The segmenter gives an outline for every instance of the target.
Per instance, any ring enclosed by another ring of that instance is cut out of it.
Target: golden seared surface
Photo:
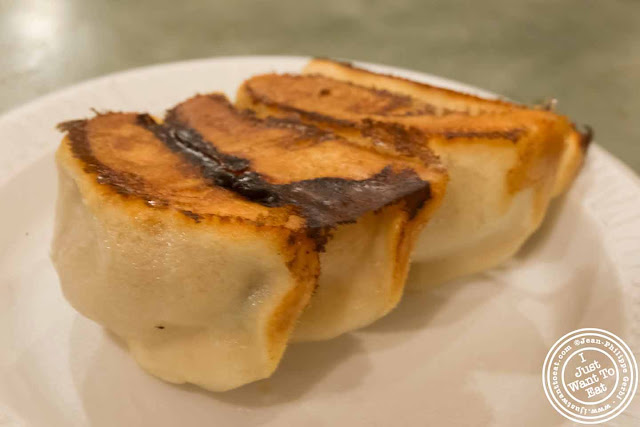
[[[339,136],[301,123],[284,120],[261,120],[248,113],[238,111],[221,95],[198,95],[168,111],[165,122],[161,125],[145,114],[107,113],[91,119],[63,123],[60,128],[68,132],[67,144],[86,172],[95,175],[96,183],[108,186],[118,193],[146,200],[151,207],[176,209],[196,219],[209,215],[247,219],[267,225],[282,225],[296,229],[304,225],[314,228],[334,226],[339,223],[352,222],[365,213],[393,203],[403,202],[408,209],[418,209],[431,195],[429,179],[442,179],[441,167],[433,157],[429,167],[414,158],[374,150],[359,141],[351,142]]]
[[[410,145],[434,147],[439,144],[474,144],[505,145],[516,144],[519,161],[508,178],[510,188],[514,191],[542,179],[545,174],[554,174],[566,140],[576,133],[570,122],[565,117],[546,111],[529,109],[501,101],[487,100],[398,78],[383,76],[343,64],[324,60],[313,60],[307,70],[327,71],[344,81],[317,74],[289,75],[267,74],[253,77],[245,82],[238,92],[238,103],[241,107],[254,109],[260,116],[292,117],[327,129],[337,129],[371,121],[404,127],[407,133],[419,133]],[[389,88],[403,92],[390,92]]]
[[[395,76],[376,73],[356,67],[349,63],[336,61],[324,58],[313,58],[305,68],[303,73],[321,75],[368,87],[375,87],[393,92],[394,94],[408,96],[431,106],[433,113],[462,112],[471,114],[509,111],[525,107],[501,100],[492,100],[484,98]]]
[[[344,120],[353,120],[371,115],[394,116],[404,116],[412,114],[435,114],[436,109],[435,105],[419,101],[413,97],[401,95],[384,90],[378,90],[318,75],[266,74],[250,78],[244,83],[243,87],[250,99],[256,102],[287,109],[292,113],[307,112],[317,112],[319,120],[324,115],[328,121],[332,118],[337,121]],[[339,111],[343,113],[341,117],[335,117],[331,115],[331,111]]]
[[[285,222],[292,213],[284,208],[272,209],[250,202],[232,192],[211,184],[202,175],[198,167],[171,149],[143,124],[154,121],[147,115],[132,113],[108,113],[99,115],[91,119],[63,123],[59,126],[68,133],[65,143],[86,172],[94,177],[95,181],[103,190],[109,188],[123,195],[143,199],[150,207],[161,208],[170,207],[191,215],[213,215],[223,217],[236,217],[254,220],[260,218],[267,225],[275,225]]]
[[[195,130],[208,141],[212,141],[220,151],[249,161],[251,169],[262,174],[269,182],[283,184],[323,177],[332,177],[350,180],[364,180],[382,171],[386,166],[390,166],[395,170],[407,169],[407,161],[389,156],[383,156],[378,152],[335,135],[301,123],[281,120],[259,120],[248,114],[240,113],[220,95],[201,95],[190,99],[174,108],[167,117],[167,123],[181,125]],[[419,174],[424,174],[426,167],[414,162],[410,165]]]
[[[491,111],[481,115],[472,115],[462,111],[447,110],[443,112],[441,105],[428,103],[411,96],[363,86],[318,75],[265,74],[248,79],[241,88],[242,96],[250,102],[277,108],[290,113],[292,117],[303,116],[328,124],[354,122],[367,118],[373,118],[381,120],[392,120],[409,125],[418,125],[448,138],[500,137],[515,141],[527,131],[526,127],[537,121],[563,120],[560,116],[548,112],[529,110],[515,106],[510,108],[504,103],[497,101],[500,111]],[[470,97],[470,102],[480,99],[469,95],[459,94]],[[482,100],[489,103],[494,101]]]

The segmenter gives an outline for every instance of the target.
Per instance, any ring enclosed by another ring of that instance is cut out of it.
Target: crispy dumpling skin
[[[190,382],[212,390],[226,390],[270,375],[279,361],[296,318],[307,303],[315,284],[319,264],[314,241],[303,232],[303,221],[283,208],[269,208],[244,200],[234,193],[207,183],[197,168],[171,151],[149,131],[139,125],[140,114],[104,114],[89,120],[66,125],[69,133],[58,150],[59,192],[52,256],[66,297],[79,312],[105,326],[126,340],[133,356],[144,369],[165,380],[177,383]]]
[[[147,372],[174,383],[190,382],[215,391],[227,390],[269,376],[277,366],[296,322],[324,274],[335,277],[335,282],[349,283],[345,277],[353,273],[355,283],[373,279],[371,289],[377,294],[358,298],[371,305],[361,314],[329,324],[323,333],[337,334],[363,322],[370,322],[395,305],[402,292],[411,245],[443,193],[444,175],[436,161],[431,168],[405,156],[384,155],[330,133],[289,121],[263,121],[234,109],[222,95],[199,95],[171,110],[162,125],[146,114],[110,113],[61,125],[66,134],[56,156],[59,173],[59,191],[52,256],[65,296],[77,310],[125,339],[134,358]],[[364,237],[367,248],[356,251],[363,266],[372,260],[377,277],[368,277],[364,268],[351,272],[356,254],[340,252],[353,250],[353,239]]]
[[[291,117],[328,129],[337,129],[359,123],[383,123],[389,126],[400,126],[413,136],[404,148],[408,150],[413,143],[432,149],[439,157],[449,174],[449,181],[443,202],[421,234],[413,254],[409,286],[421,288],[493,267],[512,256],[541,223],[551,199],[567,189],[581,166],[589,137],[578,133],[566,118],[548,111],[536,110],[499,100],[489,100],[404,79],[375,73],[331,60],[317,59],[310,62],[302,75],[261,75],[247,80],[239,90],[237,103],[238,107],[253,109],[259,116]]]
[[[423,149],[410,153],[400,153],[392,142],[393,135],[375,136],[376,127],[352,126],[330,133],[342,141],[338,145],[324,134],[316,136],[322,142],[309,149],[307,140],[291,141],[283,145],[277,138],[274,144],[263,144],[258,152],[254,138],[248,137],[245,144],[234,144],[227,153],[249,160],[254,167],[276,180],[282,175],[288,182],[315,177],[319,173],[347,179],[363,179],[389,164],[398,169],[409,167],[421,178],[422,184],[418,183],[419,197],[426,197],[424,203],[418,200],[419,205],[407,211],[407,203],[417,203],[408,199],[389,205],[388,201],[397,199],[400,194],[386,194],[384,188],[373,188],[371,194],[374,200],[368,201],[362,196],[354,205],[359,207],[358,220],[330,227],[328,240],[320,254],[320,275],[312,299],[297,323],[293,339],[299,341],[330,339],[344,333],[367,325],[382,317],[395,307],[401,298],[406,280],[410,253],[421,230],[440,203],[445,191],[447,176],[439,162],[430,150]],[[249,133],[207,97],[198,97],[173,110],[167,120],[180,122],[198,131],[207,139],[224,146],[226,135],[222,135],[220,123],[246,137]],[[412,193],[411,187],[413,179],[403,178],[396,181],[397,191]],[[320,203],[335,215],[340,212],[339,203],[335,203],[329,195]],[[277,126],[298,127],[300,122],[280,121]],[[319,218],[312,218],[314,224]]]

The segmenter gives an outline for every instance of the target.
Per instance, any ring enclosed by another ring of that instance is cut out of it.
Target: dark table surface
[[[475,85],[523,102],[534,102],[551,98],[559,99],[558,109],[578,122],[590,124],[595,130],[597,142],[635,169],[640,169],[640,1],[594,0],[533,0],[513,2],[508,0],[460,1],[410,1],[325,0],[310,2],[295,0],[273,1],[176,1],[0,0],[0,113],[41,95],[91,77],[149,64],[221,55],[274,54],[320,55],[383,63],[432,73]]]

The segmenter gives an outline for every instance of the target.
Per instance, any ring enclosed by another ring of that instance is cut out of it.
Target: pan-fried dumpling
[[[423,287],[493,267],[513,255],[540,224],[551,199],[567,189],[580,167],[589,137],[579,134],[566,118],[548,111],[536,110],[498,100],[489,100],[404,79],[370,72],[347,64],[320,59],[310,61],[303,75],[286,75],[268,74],[251,78],[239,89],[237,106],[254,110],[257,115],[294,118],[330,130],[367,123],[402,128],[411,139],[404,138],[404,149],[409,150],[414,143],[432,149],[445,165],[450,179],[442,205],[422,232],[413,254],[409,286]]]
[[[222,95],[197,96],[170,110],[163,124],[143,113],[109,113],[60,125],[66,135],[57,153],[59,192],[52,256],[66,297],[78,311],[123,337],[136,361],[148,372],[173,383],[190,382],[211,390],[227,390],[270,375],[275,370],[298,318],[316,290],[310,310],[326,311],[317,318],[326,323],[309,326],[316,336],[328,337],[371,322],[390,310],[402,295],[411,246],[444,192],[446,176],[435,158],[418,158],[394,152],[393,147],[373,149],[373,141],[356,126],[342,136],[289,120],[262,120],[234,109]]]

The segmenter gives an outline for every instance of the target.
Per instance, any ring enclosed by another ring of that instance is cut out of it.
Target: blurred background
[[[157,63],[224,55],[277,54],[328,56],[381,63],[423,71],[475,85],[522,102],[537,102],[551,98],[559,99],[558,109],[578,122],[592,125],[599,143],[636,170],[640,172],[640,0],[511,0],[457,1],[396,0],[391,1],[343,0],[302,1],[298,0],[247,1],[203,0],[199,1],[123,0],[0,0],[0,113],[47,93],[89,78],[130,68]]]

